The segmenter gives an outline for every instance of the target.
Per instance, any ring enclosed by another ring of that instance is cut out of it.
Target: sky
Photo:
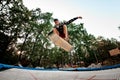
[[[120,0],[23,0],[24,5],[30,9],[30,10],[33,9],[39,8],[43,11],[41,12],[49,12],[53,13],[53,18],[57,18],[61,21],[66,20],[66,21],[77,16],[82,16],[83,18],[82,20],[80,19],[74,22],[77,23],[84,23],[84,26],[89,34],[93,34],[95,37],[102,36],[106,38],[116,38],[119,42],[120,40],[120,30],[118,28],[120,25]]]

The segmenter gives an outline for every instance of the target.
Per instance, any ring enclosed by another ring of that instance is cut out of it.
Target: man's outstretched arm
[[[71,23],[77,19],[83,19],[81,18],[83,17],[79,16],[77,17],[76,17],[72,19],[71,19],[63,24],[67,25]]]

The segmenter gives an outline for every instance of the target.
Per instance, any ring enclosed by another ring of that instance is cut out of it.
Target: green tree
[[[96,40],[94,36],[90,34],[88,34],[82,23],[77,25],[76,24],[72,24],[68,26],[69,33],[70,37],[70,43],[74,46],[75,52],[72,54],[75,55],[77,60],[76,61],[76,62],[83,61],[87,63],[93,62],[91,61],[96,61],[95,56],[93,52],[93,50],[96,48],[94,48],[96,45],[95,39]],[[89,60],[90,62],[88,62]]]
[[[95,38],[94,35],[90,34],[89,35],[84,27],[83,23],[79,24],[72,23],[68,25],[69,37],[70,38],[69,43],[73,45],[74,47],[74,51],[70,53],[66,52],[60,48],[59,48],[56,46],[52,47],[53,43],[49,40],[47,34],[51,31],[52,27],[51,21],[52,22],[53,21],[52,14],[52,13],[47,12],[43,13],[40,8],[35,9],[31,10],[24,6],[22,0],[1,0],[0,3],[0,37],[1,35],[0,42],[0,54],[1,52],[2,56],[0,56],[0,61],[5,61],[2,63],[10,64],[14,64],[18,62],[19,60],[23,62],[25,65],[25,61],[28,64],[26,61],[30,62],[33,66],[34,67],[39,66],[50,67],[54,64],[59,65],[63,65],[67,63],[70,64],[76,64],[80,62],[80,61],[84,61],[86,65],[86,66],[94,62],[100,62],[105,60],[108,58],[110,58],[109,51],[110,50],[118,47],[119,49],[120,47],[120,42],[113,38],[111,39],[104,39],[104,37]],[[20,50],[20,55],[16,54],[18,50],[19,52]],[[1,51],[2,47],[4,51],[4,52]]]
[[[12,46],[16,44],[18,38],[20,38],[24,36],[23,31],[24,33],[24,29],[25,29],[29,26],[30,16],[29,18],[30,13],[28,9],[24,6],[22,0],[16,0],[18,1],[14,0],[1,0],[0,3],[0,11],[1,9],[0,14],[0,32],[4,34],[5,34],[10,37],[11,40],[10,41],[9,49],[7,50],[6,55],[8,54],[12,56],[13,55],[14,57],[15,53],[14,55],[14,49],[11,53]],[[4,56],[7,57],[6,60],[4,61],[8,61],[7,59],[9,59],[9,56]],[[11,61],[9,60],[9,63],[13,61]],[[3,54],[5,54],[4,52]]]
[[[39,64],[40,64],[42,58],[45,57],[46,59],[47,55],[48,53],[49,55],[49,52],[47,48],[50,44],[50,43],[47,37],[47,34],[50,30],[52,26],[50,22],[52,18],[52,16],[51,18],[52,14],[47,12],[45,13],[41,13],[41,10],[39,8],[31,11],[32,13],[32,17],[33,21],[30,23],[32,28],[31,27],[31,32],[26,36],[28,36],[26,40],[24,41],[25,45],[23,46],[22,44],[23,48],[23,51],[27,51],[26,52],[25,54],[30,58],[33,63],[35,62],[39,62],[35,64],[38,64],[33,66],[37,66]]]

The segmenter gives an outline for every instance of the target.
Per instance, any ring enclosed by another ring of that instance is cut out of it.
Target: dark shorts
[[[65,34],[59,34],[60,37],[65,38]]]

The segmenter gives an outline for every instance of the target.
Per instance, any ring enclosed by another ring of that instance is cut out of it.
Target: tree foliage
[[[52,20],[53,22],[52,13],[47,12],[43,13],[40,8],[35,9],[31,10],[24,6],[22,0],[1,0],[0,3],[0,44],[0,54],[1,54],[0,58],[0,62],[2,63],[11,64],[15,64],[19,62],[20,61],[23,66],[28,66],[26,65],[30,64],[34,67],[39,66],[50,67],[54,64],[58,65],[71,64],[78,64],[82,61],[84,62],[87,67],[90,63],[97,62],[102,62],[108,58],[111,58],[109,54],[109,50],[116,48],[120,48],[120,42],[113,38],[111,39],[104,39],[104,37],[97,37],[99,38],[94,37],[94,35],[87,33],[83,23],[78,24],[72,23],[69,25],[67,25],[69,33],[69,43],[73,45],[74,47],[74,51],[70,53],[64,51],[56,46],[53,47],[53,43],[49,40],[47,35],[51,30],[53,25],[51,24]]]

